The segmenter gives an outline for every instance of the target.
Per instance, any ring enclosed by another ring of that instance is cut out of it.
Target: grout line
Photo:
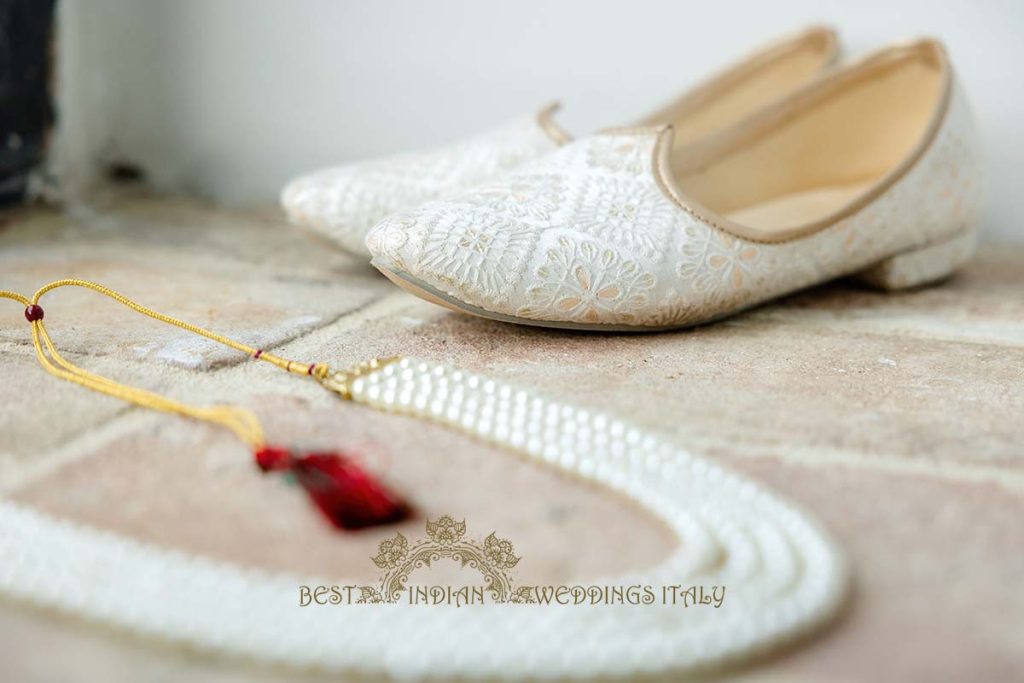
[[[727,449],[742,458],[775,458],[784,463],[810,467],[841,465],[855,469],[880,471],[904,476],[928,476],[945,480],[995,484],[1015,494],[1024,493],[1024,473],[998,466],[935,462],[921,459],[908,459],[895,455],[870,455],[839,449],[784,446],[737,442],[725,445],[719,440],[694,434],[684,435],[670,434],[678,441],[698,452],[710,454]],[[39,465],[19,465],[17,474],[5,478],[0,475],[0,491],[7,490],[43,476],[66,463],[96,451],[98,447],[121,432],[121,425],[143,424],[149,415],[128,406],[105,421],[87,426],[39,457]],[[411,297],[397,289],[345,312],[322,324],[268,347],[278,350],[296,343],[315,344],[327,337],[355,329],[372,320],[382,320],[408,306]],[[748,317],[733,322],[761,327],[764,322],[806,325],[807,321],[798,319],[779,320],[771,313]],[[237,362],[227,362],[199,370],[204,374],[238,371],[246,365],[243,357]],[[1008,345],[974,340],[928,337],[934,341],[1003,347]],[[0,340],[0,347],[7,346],[17,353],[31,350],[31,346],[23,342]],[[891,338],[913,336],[861,328],[862,333]],[[190,372],[188,368],[167,364],[167,370]],[[824,331],[834,332],[834,325],[812,326]],[[821,316],[812,316],[814,321],[821,322]],[[709,455],[714,459],[722,461],[720,457]]]
[[[395,290],[328,323],[310,330],[298,337],[289,340],[287,344],[295,343],[300,341],[315,344],[328,335],[332,336],[355,329],[367,322],[378,320],[387,320],[389,315],[401,310],[409,305],[410,301],[417,301],[403,291],[395,287]],[[279,346],[276,351],[287,352]]]
[[[374,298],[354,308],[341,313],[330,319],[307,330],[285,338],[275,343],[263,347],[264,351],[282,352],[283,348],[295,342],[302,341],[351,317],[364,317],[363,312],[368,309],[372,308],[377,304],[391,295],[386,294],[379,298]],[[249,357],[238,354],[240,358],[236,361],[227,361],[218,363],[205,368],[197,368],[202,372],[212,374],[245,366]]]
[[[160,418],[159,414],[125,403],[123,408],[107,418],[88,425],[70,435],[63,441],[35,455],[27,463],[24,456],[0,452],[0,494],[9,494],[47,476],[65,465],[97,453],[104,444],[121,435],[139,428]],[[339,331],[354,328],[368,320],[401,308],[408,304],[408,296],[401,292],[393,292],[350,311],[321,326],[283,342],[273,348],[309,338],[314,335],[335,334]],[[246,363],[241,362],[221,365],[201,370],[202,375],[221,374],[246,368]],[[175,372],[188,373],[189,369],[168,364],[167,368]],[[4,459],[12,461],[11,472],[5,474]],[[31,351],[31,346],[26,346],[24,350]],[[86,395],[92,394],[83,390]]]
[[[239,353],[230,358],[200,367],[189,367],[183,364],[137,357],[118,353],[97,353],[79,349],[70,349],[62,351],[64,355],[80,358],[111,359],[117,362],[129,362],[136,365],[155,365],[163,369],[196,373],[210,374],[245,364],[247,357]],[[303,339],[322,330],[333,326],[351,316],[358,316],[361,323],[366,317],[360,313],[393,296],[395,292],[389,292],[337,315],[319,324],[315,324],[305,331],[283,338],[272,344],[263,346],[264,350],[277,350],[289,344]],[[34,356],[35,352],[31,339],[6,339],[0,335],[0,349],[7,345],[14,352],[26,351],[29,356]],[[182,330],[184,339],[187,333]]]
[[[709,438],[703,439],[689,435],[680,440],[700,454],[723,461],[710,453],[723,453],[725,447],[740,458],[757,459],[776,459],[780,462],[812,468],[839,465],[859,470],[879,471],[900,476],[926,476],[949,481],[995,484],[1014,494],[1024,494],[1024,472],[995,465],[978,465],[950,462],[940,462],[889,455],[869,455],[841,449],[816,447],[775,445],[768,447],[739,442],[723,446],[722,442]]]
[[[1024,325],[1020,325],[1021,341],[1006,338],[978,335],[959,335],[954,332],[943,333],[930,329],[919,329],[879,324],[878,319],[869,320],[847,317],[841,319],[830,316],[828,312],[811,309],[797,312],[796,311],[768,310],[751,312],[734,321],[738,324],[763,330],[769,327],[797,327],[815,332],[858,334],[877,338],[894,339],[919,340],[950,344],[958,344],[974,347],[985,347],[1019,349],[1024,348]]]
[[[124,408],[105,420],[87,426],[73,434],[63,441],[41,453],[35,454],[29,462],[19,462],[12,467],[13,471],[5,475],[4,468],[0,459],[0,495],[8,495],[53,473],[65,465],[82,459],[97,453],[101,447],[112,440],[137,428],[154,417],[153,413],[141,410],[127,403]],[[22,456],[4,454],[2,457],[16,460],[25,460]]]

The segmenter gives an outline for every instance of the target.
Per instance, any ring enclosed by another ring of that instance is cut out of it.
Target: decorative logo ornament
[[[516,587],[509,571],[519,563],[520,557],[516,556],[511,542],[491,532],[482,543],[467,537],[465,520],[456,522],[449,514],[435,520],[428,520],[425,526],[427,537],[412,544],[401,532],[381,542],[378,547],[378,554],[370,559],[383,571],[379,584],[375,586],[359,586],[360,596],[357,602],[365,604],[394,603],[400,601],[412,573],[441,559],[449,559],[459,562],[462,568],[477,570],[483,578],[484,589],[495,603],[533,603],[532,587],[524,586]]]

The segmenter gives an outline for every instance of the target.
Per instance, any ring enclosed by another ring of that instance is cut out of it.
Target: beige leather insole
[[[826,80],[776,108],[768,110],[697,151],[677,155],[670,161],[681,191],[699,205],[765,237],[782,236],[837,215],[905,161],[924,138],[942,102],[948,69],[938,48],[928,43],[888,53]]]
[[[874,181],[869,180],[855,183],[818,188],[788,194],[726,214],[727,218],[743,225],[755,225],[765,230],[781,229],[813,222],[821,216],[837,212],[868,190]]]
[[[663,114],[660,122],[673,121],[675,128],[675,147],[681,148],[717,130],[723,129],[771,102],[777,100],[811,80],[812,76],[827,62],[828,54],[823,52],[823,46],[812,42],[797,47],[792,53],[763,62],[748,65],[749,73],[703,102]]]

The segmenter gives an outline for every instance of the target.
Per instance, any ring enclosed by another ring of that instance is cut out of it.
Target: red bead
[[[26,318],[29,322],[35,322],[44,318],[44,311],[42,307],[36,304],[32,304],[27,306],[24,313]]]
[[[293,460],[291,452],[286,449],[269,446],[264,446],[257,450],[254,455],[257,465],[265,472],[290,469],[293,465]]]
[[[350,530],[392,523],[404,520],[411,514],[411,509],[403,500],[388,490],[378,481],[350,460],[335,453],[314,453],[295,459],[292,471],[320,510],[335,527]]]

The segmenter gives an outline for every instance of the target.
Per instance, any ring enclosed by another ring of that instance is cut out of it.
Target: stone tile
[[[390,291],[390,287],[366,265],[314,245],[284,223],[214,211],[187,203],[150,200],[129,203],[98,218],[64,218],[40,212],[26,213],[0,233],[0,268],[2,287],[28,294],[50,280],[73,277],[98,281],[158,311],[216,331],[252,345],[271,347],[328,323]],[[51,332],[62,349],[90,354],[114,354],[127,359],[150,359],[190,368],[207,368],[241,360],[237,353],[172,327],[151,321],[91,292],[68,288],[48,294],[44,302]],[[10,301],[10,314],[0,318],[0,341],[27,344],[27,330],[19,309]]]
[[[130,409],[123,402],[107,397],[94,395],[81,388],[51,377],[40,368],[30,349],[0,343],[0,411],[0,491],[25,467],[33,466],[48,458],[53,450],[89,428],[93,428]]]
[[[287,224],[280,211],[227,209],[195,199],[156,197],[143,194],[123,192],[90,205],[72,204],[64,213],[41,209],[25,209],[7,214],[0,224],[0,247],[33,256],[88,249],[117,253],[132,249],[131,259],[150,256],[154,250],[160,260],[189,265],[195,270],[211,269],[216,272],[262,267],[266,277],[286,281],[293,279],[329,282],[340,277],[380,281],[374,270],[361,259],[354,258],[324,242],[319,236]]]
[[[23,682],[74,681],[78,683],[110,683],[114,681],[188,681],[192,683],[313,683],[340,680],[335,676],[263,667],[236,660],[204,656],[151,640],[102,629],[84,621],[49,612],[3,602],[0,606],[0,656],[5,680]],[[48,656],[59,651],[60,656]]]
[[[117,415],[145,416],[147,411],[51,376],[41,368],[29,343],[14,344],[0,341],[0,375],[6,380],[0,384],[0,402],[5,408],[0,414],[0,488],[24,478],[37,476],[57,463],[78,458],[87,451],[98,430],[117,435],[133,420],[110,422]],[[254,396],[276,392],[300,397],[314,405],[331,407],[337,404],[338,398],[310,380],[292,375],[268,364],[239,357],[239,364],[207,373],[127,352],[107,349],[107,353],[85,355],[70,350],[64,354],[67,359],[85,369],[126,385],[151,390],[182,402],[199,405],[245,403],[259,406]],[[347,321],[363,318],[357,327],[389,308],[385,300],[383,309],[373,304],[364,311],[347,316],[318,333],[326,339],[336,339],[344,347],[349,346],[353,332],[344,330]],[[364,357],[357,345],[336,356],[307,355],[298,343],[287,346],[288,357],[301,362],[325,360],[339,367],[351,365]],[[60,347],[65,336],[58,325],[49,325]],[[22,322],[22,331],[27,334],[29,328]]]
[[[993,467],[1022,472],[1024,435],[1024,347],[909,338],[900,335],[844,331],[807,325],[781,325],[743,315],[729,321],[675,333],[622,335],[579,334],[514,326],[430,309],[410,302],[403,315],[412,322],[375,322],[346,336],[347,349],[356,346],[366,355],[411,354],[488,372],[596,407],[609,407],[640,422],[673,432],[693,448],[727,454],[749,452],[780,454],[793,451],[813,460],[817,451],[870,460]],[[317,334],[296,343],[307,356],[336,356],[339,337]],[[320,349],[308,348],[312,340],[320,344]]]
[[[742,680],[812,682],[890,680],[915,680],[941,682],[1016,680],[1024,669],[1024,593],[1018,589],[1024,566],[1024,498],[993,485],[945,481],[926,476],[896,476],[846,467],[810,468],[760,458],[733,465],[810,510],[833,532],[853,563],[854,591],[846,613],[829,629],[803,645],[746,669]]]
[[[521,560],[515,571],[522,582],[555,582],[615,575],[658,562],[674,549],[672,533],[629,502],[551,470],[541,468],[436,425],[383,414],[339,400],[320,408],[301,397],[274,393],[249,397],[263,419],[268,437],[282,443],[315,450],[340,448],[348,451],[415,504],[416,518],[400,525],[354,533],[337,533],[313,510],[303,491],[281,476],[260,474],[246,448],[225,430],[157,414],[142,427],[91,446],[93,451],[11,494],[13,499],[50,513],[180,549],[255,566],[322,576],[370,581],[379,577],[379,569],[370,561],[380,541],[399,530],[412,540],[424,536],[424,520],[447,514],[466,521],[469,535],[482,539],[492,531],[512,541]]]
[[[768,322],[774,325],[801,326],[851,333],[873,333],[906,337],[969,342],[1024,347],[1024,289],[1021,285],[1021,263],[1024,256],[1024,246],[1019,243],[982,244],[974,261],[941,285],[894,293],[879,292],[847,283],[838,283],[790,297],[773,305],[761,307],[746,316],[749,322]]]

